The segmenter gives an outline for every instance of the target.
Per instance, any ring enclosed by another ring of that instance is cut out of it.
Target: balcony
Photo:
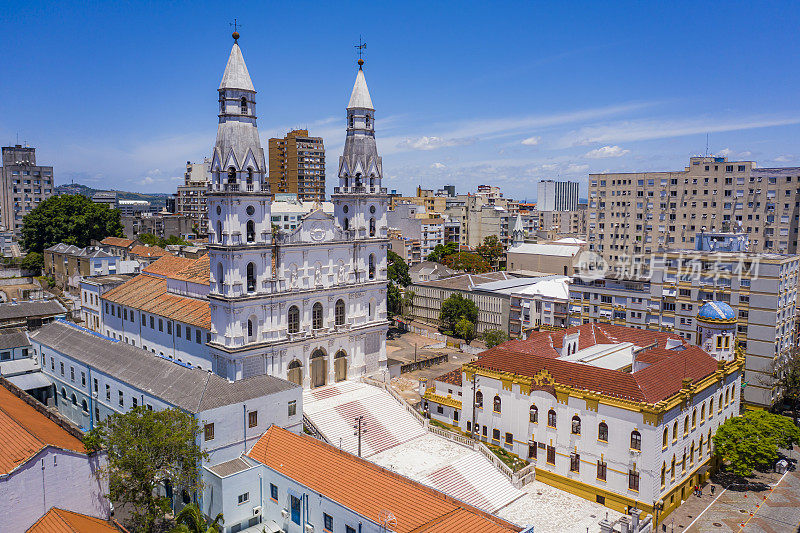
[[[334,194],[387,194],[387,190],[386,188],[371,186],[351,186],[349,187],[334,187]]]

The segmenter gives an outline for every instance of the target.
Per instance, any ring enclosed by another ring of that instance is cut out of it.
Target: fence
[[[485,350],[485,349],[469,345],[465,343],[461,343],[460,348],[462,352],[472,355],[477,355]]]
[[[402,365],[400,370],[401,374],[414,371],[423,368],[428,368],[428,367],[448,361],[448,354],[444,354],[442,355],[433,357],[413,362],[406,363]]]
[[[307,416],[304,412],[302,417],[304,426],[314,437],[327,443],[330,443],[328,439],[324,435]]]

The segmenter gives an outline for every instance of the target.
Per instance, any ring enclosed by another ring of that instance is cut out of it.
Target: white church
[[[357,75],[346,113],[347,124],[345,146],[339,162],[339,184],[331,197],[335,214],[325,214],[321,208],[305,216],[294,231],[273,233],[271,222],[272,197],[269,190],[267,165],[257,128],[256,93],[238,43],[237,33],[218,91],[219,117],[217,136],[212,155],[212,177],[208,194],[209,240],[207,257],[196,260],[168,257],[154,263],[135,278],[101,296],[102,333],[187,365],[210,371],[232,380],[266,373],[312,388],[386,369],[387,293],[387,222],[388,195],[382,186],[382,163],[376,148],[373,106],[360,60]]]

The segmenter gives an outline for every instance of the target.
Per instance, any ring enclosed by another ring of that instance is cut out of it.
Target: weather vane
[[[363,65],[364,60],[363,62],[362,56],[363,52],[367,47],[367,43],[363,42],[362,39],[361,34],[359,37],[359,44],[353,47],[357,49],[358,57],[358,62],[359,66]]]
[[[235,17],[233,23],[228,23],[230,24],[228,25],[233,27],[234,31],[232,35],[235,41],[238,42],[239,35],[238,30],[238,28],[242,27],[238,23],[238,21]]]

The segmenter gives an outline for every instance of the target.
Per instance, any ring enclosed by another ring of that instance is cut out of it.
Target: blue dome
[[[727,303],[719,301],[711,301],[702,305],[697,314],[697,319],[711,321],[736,321],[736,313],[732,307]]]

